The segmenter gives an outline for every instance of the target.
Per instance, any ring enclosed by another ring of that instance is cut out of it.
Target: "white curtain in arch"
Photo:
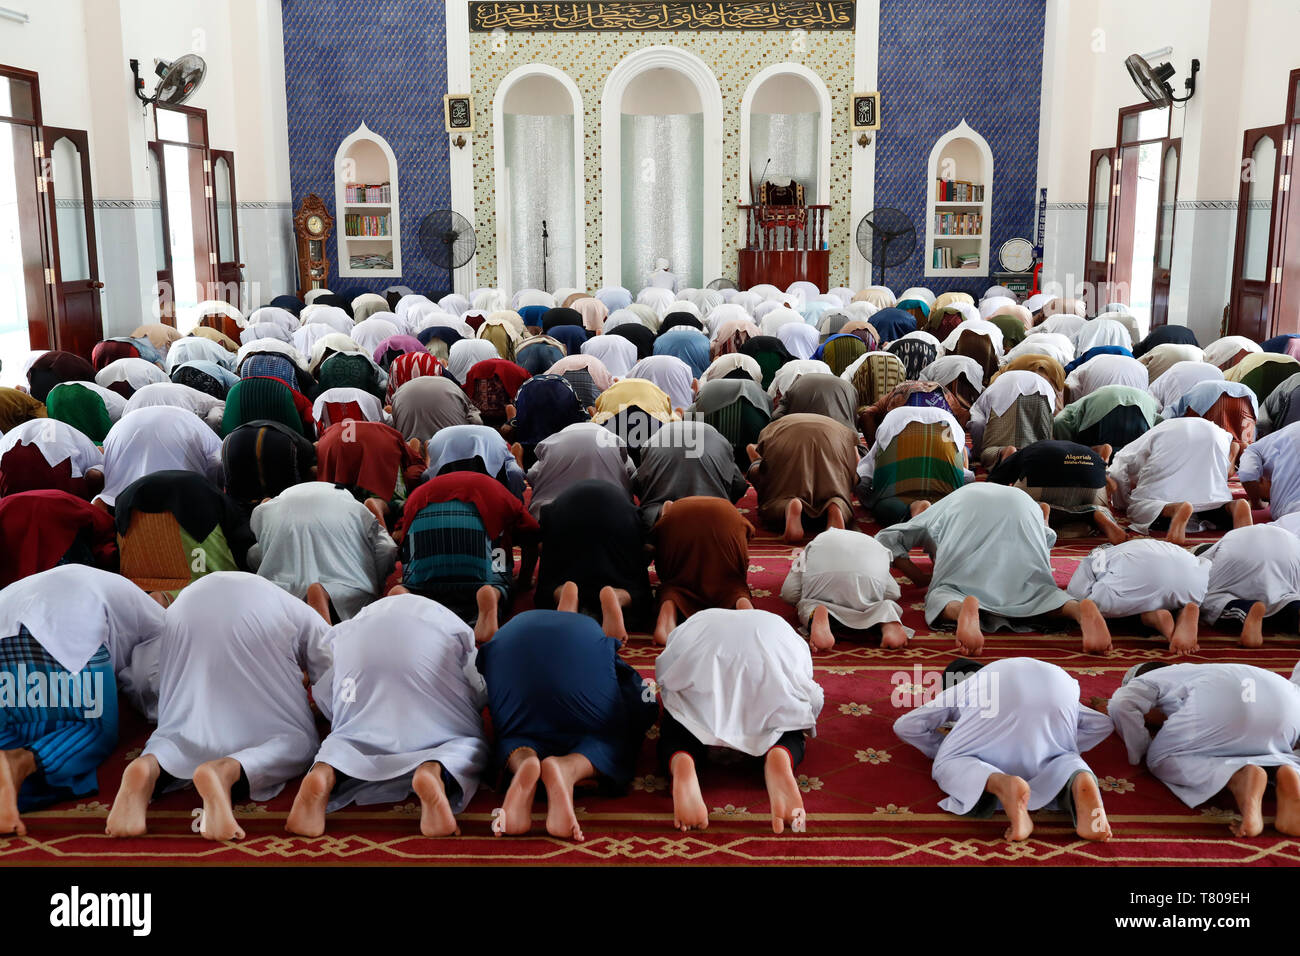
[[[820,162],[819,149],[821,124],[819,112],[808,113],[772,114],[752,113],[750,119],[750,161],[754,187],[757,191],[769,156],[772,162],[765,175],[768,181],[782,183],[790,179],[804,185],[807,202],[814,205],[823,201],[817,195]]]
[[[504,120],[505,167],[509,200],[509,249],[501,252],[509,257],[514,289],[545,288],[549,291],[569,285],[578,272],[576,265],[578,251],[585,246],[580,225],[574,221],[574,119],[572,115],[540,115],[506,114]],[[549,240],[546,264],[547,282],[543,283],[542,220],[546,221]]]
[[[682,288],[699,287],[714,277],[703,277],[703,114],[623,115],[621,136],[622,283],[633,291],[643,288],[657,258],[667,258]]]

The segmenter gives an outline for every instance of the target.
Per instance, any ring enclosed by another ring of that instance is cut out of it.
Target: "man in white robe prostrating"
[[[937,697],[897,719],[894,724],[895,734],[933,759],[932,777],[949,796],[939,806],[956,814],[988,819],[1000,804],[1011,821],[1005,837],[1014,841],[1027,840],[1033,829],[1030,811],[1051,806],[1069,811],[1079,837],[1093,841],[1107,841],[1111,835],[1096,778],[1080,755],[1105,739],[1113,729],[1110,718],[1081,704],[1078,682],[1060,667],[1031,658],[1007,658],[982,667],[970,661],[957,661],[945,671],[946,688]],[[941,727],[951,722],[952,727],[945,737]]]
[[[781,588],[781,600],[795,605],[798,618],[809,628],[809,642],[814,652],[829,650],[835,645],[832,623],[858,632],[879,626],[882,648],[904,647],[913,632],[901,624],[900,587],[890,571],[891,553],[871,537],[858,531],[829,528],[818,534],[806,547],[794,553],[790,571]]]
[[[1208,586],[1202,610],[1208,623],[1226,629],[1234,625],[1240,627],[1240,645],[1250,648],[1262,647],[1265,620],[1275,632],[1296,633],[1300,628],[1300,538],[1274,523],[1232,530],[1211,545],[1198,550],[1199,557],[1210,562]]]
[[[1145,758],[1148,769],[1189,807],[1196,807],[1227,788],[1235,799],[1242,819],[1230,827],[1236,837],[1254,837],[1263,831],[1262,799],[1268,783],[1268,768],[1274,768],[1278,800],[1275,827],[1287,835],[1300,835],[1300,758],[1293,752],[1300,737],[1300,687],[1275,673],[1254,666],[1233,663],[1167,664],[1155,660],[1132,668],[1107,706],[1115,727],[1126,744],[1129,762],[1136,766]],[[1158,728],[1152,737],[1148,724]]]
[[[332,726],[300,788],[286,822],[286,830],[305,836],[321,836],[325,830],[326,814],[354,803],[366,805],[404,800],[413,790],[421,802],[421,834],[432,838],[460,834],[454,815],[462,811],[476,791],[490,754],[481,717],[487,690],[477,669],[474,631],[442,604],[411,593],[384,598],[329,631],[334,664],[315,686],[313,696]]]
[[[806,816],[794,769],[803,758],[805,734],[815,735],[816,721],[824,703],[823,689],[815,682],[810,647],[782,617],[761,610],[712,608],[698,612],[669,632],[666,648],[656,661],[656,677],[662,706],[658,747],[660,761],[668,770],[673,780],[674,826],[683,831],[708,827],[708,809],[701,792],[695,766],[713,745],[764,759],[764,777],[769,797],[773,832],[805,832]]]
[[[317,682],[331,664],[327,622],[308,606],[265,579],[245,572],[216,572],[186,587],[167,610],[161,645],[158,726],[145,745],[142,755],[127,766],[108,818],[107,833],[116,837],[144,835],[148,803],[155,792],[175,789],[191,781],[204,801],[199,833],[219,842],[245,836],[234,817],[232,790],[247,790],[249,799],[260,802],[274,797],[287,781],[307,770],[320,744],[303,677]]]
[[[1216,527],[1224,529],[1251,525],[1250,507],[1246,499],[1235,500],[1228,486],[1241,446],[1234,441],[1231,433],[1206,419],[1196,417],[1168,418],[1126,445],[1111,461],[1107,474],[1113,508],[1127,513],[1130,531],[1148,535],[1167,519],[1167,541],[1181,546],[1186,544],[1186,534]]]
[[[1092,599],[1106,619],[1139,616],[1143,624],[1159,633],[1170,642],[1170,650],[1180,655],[1198,652],[1199,611],[1208,589],[1211,563],[1185,549],[1158,539],[1138,538],[1117,545],[1097,547],[1079,562],[1067,586],[1069,594],[1078,599]]]
[[[894,565],[915,583],[926,586],[925,617],[929,625],[955,626],[958,648],[969,655],[982,652],[986,614],[988,627],[1004,626],[1016,620],[1059,614],[1078,623],[1086,653],[1106,653],[1113,643],[1104,619],[1092,600],[1077,600],[1056,586],[1050,561],[1057,534],[1047,524],[1047,510],[1021,489],[984,482],[966,484],[905,521],[879,531],[875,540],[890,551]],[[933,558],[933,573],[918,568],[909,557],[911,548],[922,548]]]

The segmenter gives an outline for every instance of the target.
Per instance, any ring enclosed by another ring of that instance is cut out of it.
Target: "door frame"
[[[1177,213],[1176,207],[1181,175],[1181,137],[1167,137],[1162,146],[1160,161],[1160,180],[1158,196],[1156,243],[1153,255],[1150,329],[1154,329],[1167,324],[1168,316],[1168,296],[1171,283],[1173,256],[1173,247],[1176,237]],[[1170,264],[1167,269],[1160,265],[1160,248],[1166,204],[1164,170],[1170,150],[1175,151],[1175,171],[1173,196],[1169,198],[1171,223],[1169,228],[1170,238]],[[1163,299],[1156,294],[1158,288],[1163,288]]]
[[[1277,292],[1275,263],[1278,244],[1283,231],[1279,228],[1279,220],[1285,218],[1279,214],[1279,190],[1282,180],[1285,123],[1245,130],[1242,135],[1242,164],[1252,157],[1256,144],[1265,137],[1271,137],[1276,145],[1277,157],[1275,164],[1270,213],[1269,238],[1265,275],[1262,280],[1248,279],[1244,276],[1244,269],[1251,180],[1240,176],[1234,243],[1234,250],[1229,315],[1229,332],[1263,340],[1270,336],[1273,325],[1274,300]],[[1244,329],[1243,296],[1248,293],[1259,296],[1261,301],[1259,329]],[[1264,287],[1258,290],[1248,287],[1260,283]]]
[[[62,127],[42,126],[40,130],[48,172],[46,179],[46,214],[56,303],[55,340],[58,349],[89,357],[90,349],[103,338],[101,290],[105,284],[100,280],[88,131]],[[68,139],[77,149],[80,160],[81,185],[84,204],[82,212],[86,238],[87,278],[68,281],[64,279],[58,239],[57,203],[56,184],[53,172],[53,148],[58,139]],[[71,311],[68,307],[69,296],[84,295],[91,304],[92,326],[86,335],[71,327]]]
[[[1114,168],[1115,181],[1115,201],[1111,223],[1111,236],[1108,245],[1108,295],[1113,296],[1118,288],[1123,288],[1125,305],[1131,298],[1131,280],[1133,235],[1121,236],[1121,223],[1125,221],[1126,207],[1130,218],[1136,216],[1136,169],[1132,170],[1128,181],[1132,186],[1133,193],[1125,189],[1125,173],[1124,152],[1129,149],[1139,150],[1143,145],[1168,142],[1173,109],[1159,107],[1149,101],[1122,108],[1118,111]],[[1165,126],[1163,136],[1125,140],[1124,123],[1127,118],[1158,109],[1165,109]],[[1161,159],[1163,164],[1164,148],[1162,144]],[[1105,303],[1098,302],[1098,310]]]

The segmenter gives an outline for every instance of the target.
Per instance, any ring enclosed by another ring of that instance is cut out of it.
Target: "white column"
[[[852,142],[850,239],[849,284],[855,290],[871,285],[871,266],[860,253],[856,244],[856,230],[863,216],[873,208],[876,135],[871,133],[872,143],[865,147],[859,146],[854,136]],[[880,8],[879,0],[856,0],[856,17],[854,73],[854,92],[870,92],[878,89],[879,22]],[[882,129],[887,129],[890,121],[890,103],[887,92],[882,95],[881,107]],[[850,124],[849,104],[836,104],[843,112],[834,117],[834,123]],[[836,286],[842,277],[831,276],[830,283]]]
[[[447,0],[445,7],[447,80],[449,93],[471,93],[469,9],[468,0]],[[465,217],[476,231],[473,173],[474,169],[474,136],[470,135],[464,148],[449,147],[452,208]],[[454,291],[465,296],[478,285],[476,257],[456,272],[454,279]],[[441,104],[437,104],[436,114],[441,116]],[[498,248],[498,262],[503,251]]]

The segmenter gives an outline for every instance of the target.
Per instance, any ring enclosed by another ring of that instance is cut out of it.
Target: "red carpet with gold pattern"
[[[825,707],[798,773],[808,814],[808,832],[772,834],[760,763],[745,759],[711,761],[699,775],[711,813],[708,830],[683,834],[673,830],[669,782],[655,765],[653,739],[646,740],[639,773],[629,794],[618,799],[579,793],[579,816],[587,840],[581,844],[550,838],[543,827],[545,806],[540,795],[532,834],[522,837],[493,837],[488,821],[501,796],[484,788],[461,817],[462,836],[431,840],[418,833],[418,802],[345,809],[329,817],[327,835],[312,839],[286,834],[283,824],[297,786],[294,780],[274,800],[236,808],[247,839],[223,844],[207,842],[193,830],[199,799],[192,790],[171,794],[151,805],[148,837],[112,840],[102,830],[125,761],[139,753],[149,728],[126,708],[121,745],[101,770],[98,796],[26,815],[27,836],[0,838],[0,864],[75,865],[488,865],[492,864],[849,865],[1294,865],[1300,863],[1300,841],[1283,837],[1267,826],[1260,838],[1236,839],[1230,832],[1231,799],[1188,809],[1143,768],[1130,766],[1115,735],[1086,755],[1101,784],[1115,837],[1102,845],[1078,839],[1064,814],[1038,813],[1030,840],[1013,844],[1003,839],[1005,817],[970,821],[944,812],[926,757],[895,738],[890,725],[901,711],[890,699],[956,657],[954,636],[925,626],[921,590],[906,584],[902,598],[907,623],[918,631],[907,649],[883,652],[878,646],[840,642],[832,652],[815,657],[816,674],[825,691]],[[1082,654],[1077,634],[990,635],[983,659],[1029,655],[1058,664],[1080,680],[1084,698],[1109,696],[1132,663],[1169,656],[1163,641],[1139,635],[1136,627],[1117,627],[1114,651],[1104,658]],[[1206,630],[1196,660],[1244,661],[1288,675],[1300,655],[1300,637],[1268,634],[1263,649],[1243,650],[1229,634]],[[778,596],[793,550],[766,531],[752,545],[750,579],[758,607],[794,618]],[[1075,565],[1100,539],[1064,539],[1053,552],[1058,582],[1064,585]],[[656,650],[648,638],[639,635],[626,653],[629,661],[651,677]],[[740,505],[753,518],[753,492]],[[1267,821],[1273,810],[1272,793],[1264,799]]]

